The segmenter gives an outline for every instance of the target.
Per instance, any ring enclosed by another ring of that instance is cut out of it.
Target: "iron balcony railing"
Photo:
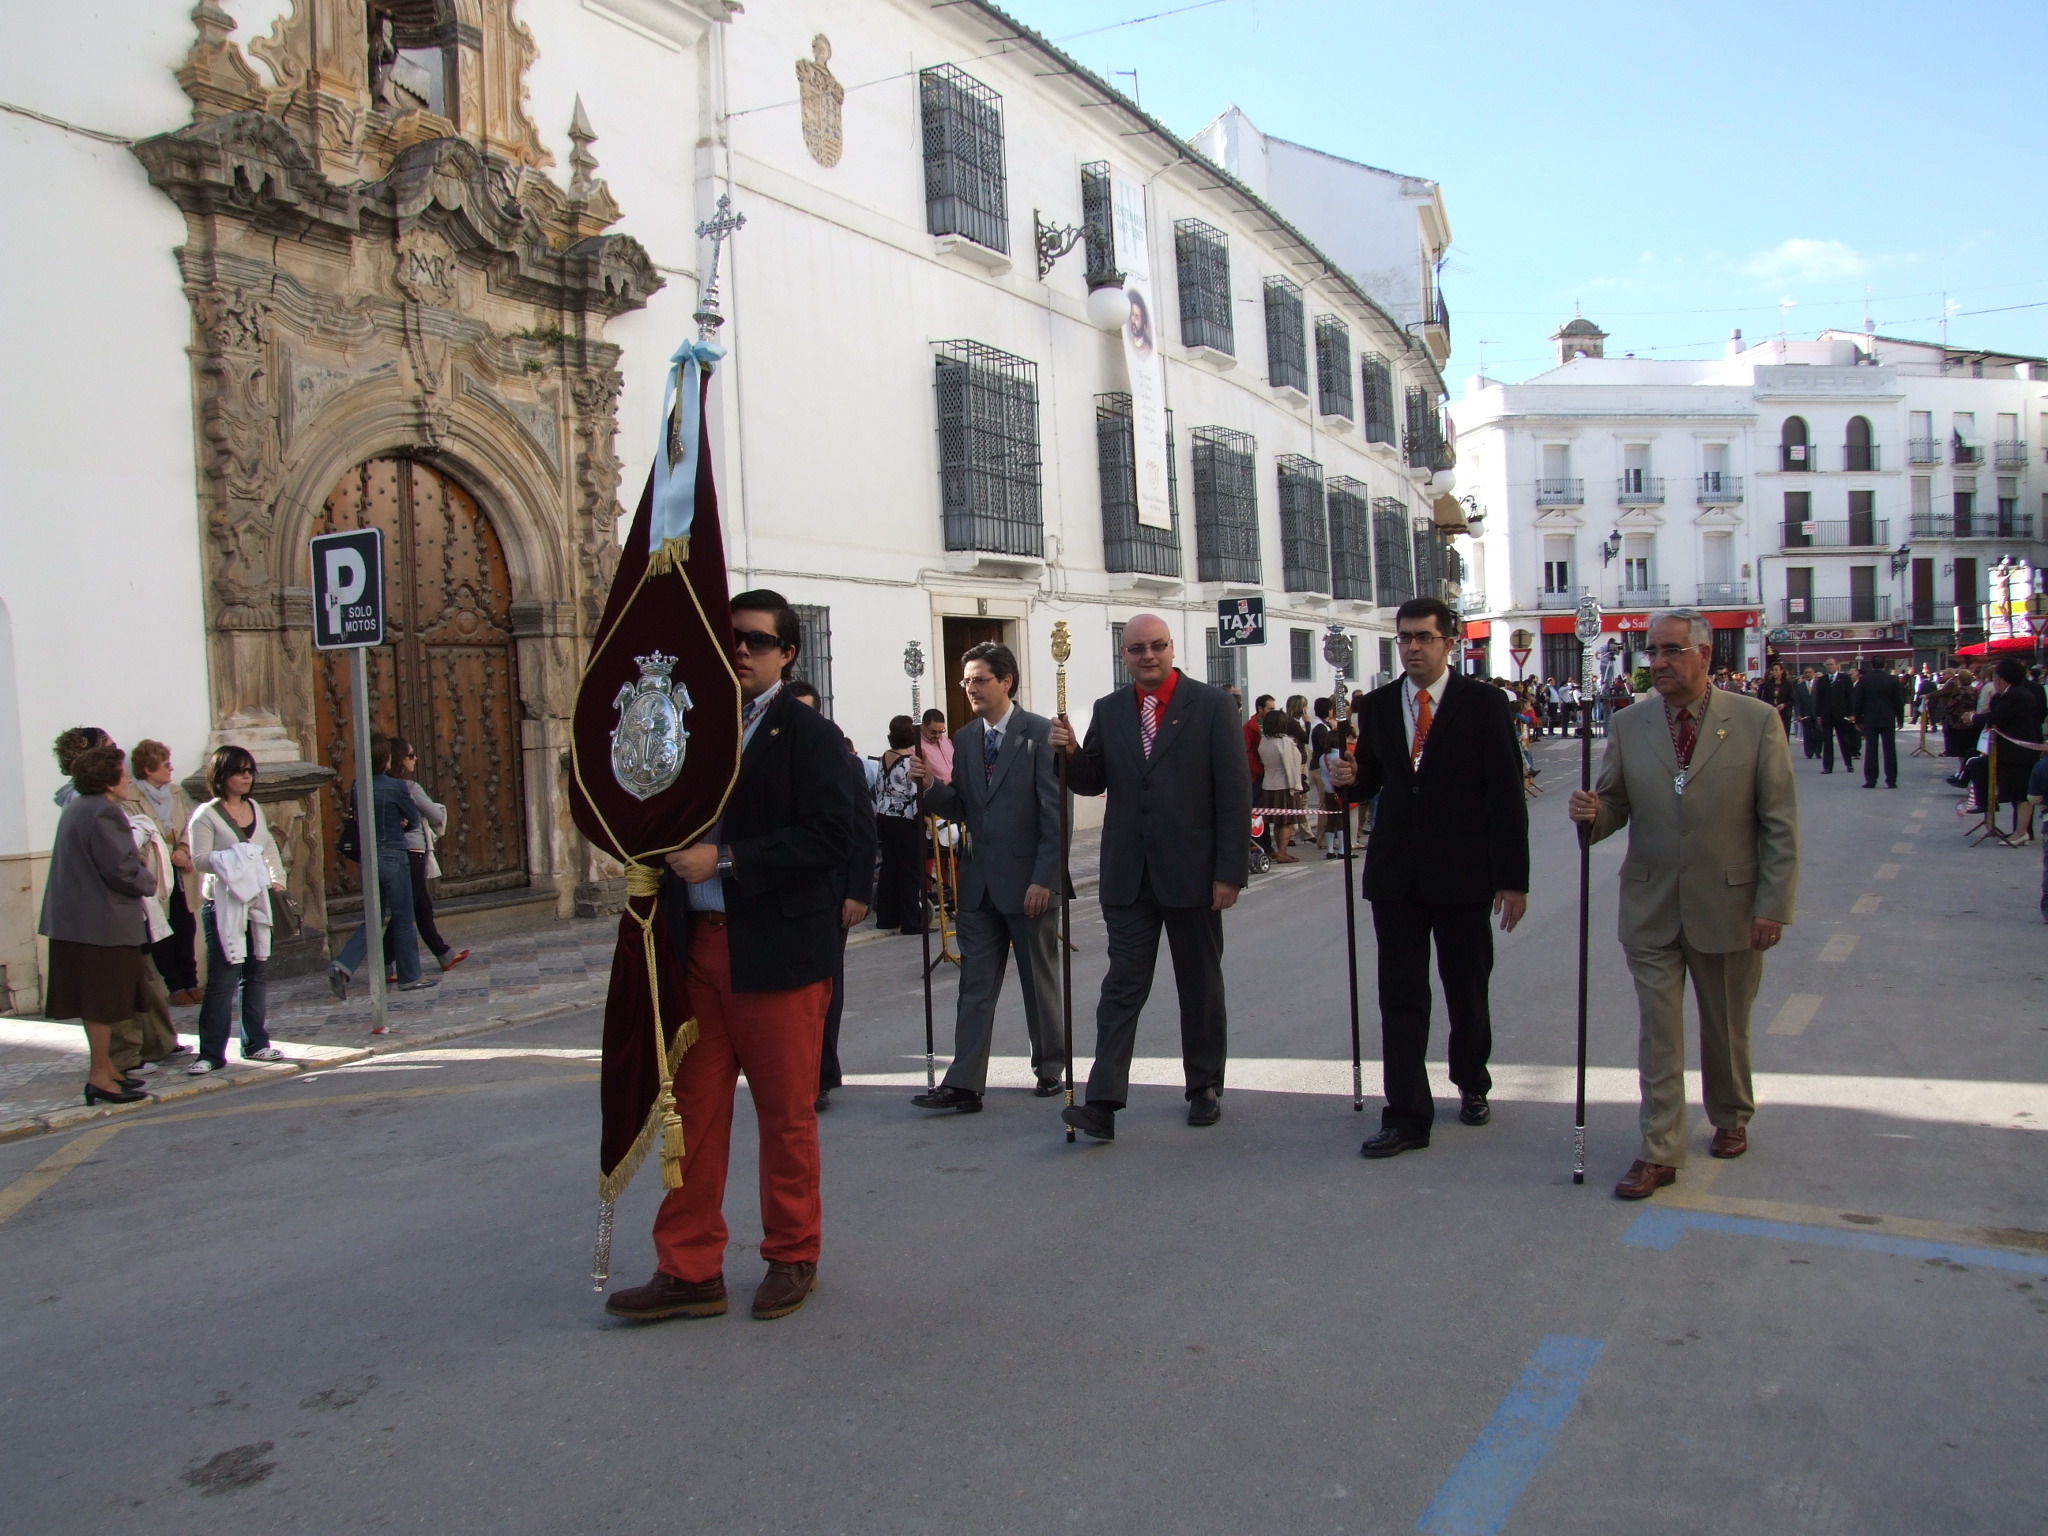
[[[2034,536],[2035,516],[2031,513],[1974,512],[1970,513],[1915,513],[1910,520],[1911,536],[1915,538],[1987,539],[2008,539],[2031,540]]]
[[[1848,472],[1875,472],[1881,469],[1880,445],[1872,444],[1864,445],[1846,444],[1844,448],[1844,469]]]
[[[1960,438],[1954,438],[1951,444],[1951,463],[1960,466],[1976,466],[1984,463],[1984,453],[1981,446],[1963,442]]]
[[[1908,460],[1914,464],[1934,464],[1940,462],[1940,454],[1936,439],[1929,437],[1914,437],[1908,439]]]
[[[1621,505],[1650,505],[1661,504],[1664,500],[1664,479],[1657,477],[1648,477],[1638,472],[1624,474],[1618,482],[1617,499]]]
[[[1487,598],[1483,591],[1463,591],[1458,606],[1461,616],[1474,616],[1488,612]]]
[[[1950,629],[1954,626],[1956,618],[1956,605],[1952,602],[1937,602],[1933,600],[1910,599],[1905,605],[1908,621],[1913,627]]]
[[[1842,521],[1788,521],[1781,525],[1781,549],[1822,548],[1850,548],[1884,546],[1889,542],[1889,519],[1855,517]]]
[[[1749,601],[1749,587],[1746,581],[1698,583],[1696,590],[1696,602],[1702,605],[1746,605]]]
[[[2024,466],[2027,461],[2027,446],[2024,440],[1998,440],[1994,446],[1994,462],[1998,468],[2016,468]]]
[[[1656,583],[1623,588],[1619,595],[1618,607],[1631,610],[1664,608],[1670,605],[1670,588],[1668,583]]]
[[[1719,472],[1709,472],[1698,477],[1697,503],[1708,505],[1741,503],[1743,499],[1743,477]]]
[[[1785,598],[1781,602],[1783,622],[1789,625],[1822,625],[1890,622],[1892,598],[1887,593],[1836,597]]]
[[[1584,504],[1584,481],[1580,479],[1554,478],[1542,478],[1535,481],[1537,506],[1563,506]]]
[[[1812,444],[1790,444],[1781,446],[1780,455],[1781,470],[1788,472],[1805,472],[1814,469],[1814,452]]]
[[[1582,586],[1573,586],[1557,591],[1547,591],[1538,594],[1535,605],[1539,610],[1550,609],[1574,609],[1587,590]]]

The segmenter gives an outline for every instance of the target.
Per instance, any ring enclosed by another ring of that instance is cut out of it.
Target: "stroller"
[[[1271,833],[1259,811],[1255,808],[1252,815],[1248,862],[1251,873],[1260,874],[1270,871],[1273,861],[1273,852],[1270,841]]]

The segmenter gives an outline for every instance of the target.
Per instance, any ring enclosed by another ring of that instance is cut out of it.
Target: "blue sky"
[[[1718,355],[1734,326],[1751,339],[1863,325],[1866,287],[1879,333],[1937,339],[1947,291],[1951,343],[2048,355],[2048,266],[2037,116],[2048,44],[2048,4],[1953,0],[1943,5],[1735,0],[1712,6],[1650,3],[1380,5],[1329,0],[1224,0],[1141,24],[1094,30],[1190,0],[1012,0],[1006,8],[1100,72],[1135,69],[1144,106],[1184,136],[1236,103],[1267,133],[1442,183],[1456,239],[1443,279],[1456,349],[1447,372],[1454,397],[1484,356],[1487,373],[1513,381],[1540,370],[1551,355],[1547,336],[1579,305],[1610,334],[1609,353],[1676,357]]]

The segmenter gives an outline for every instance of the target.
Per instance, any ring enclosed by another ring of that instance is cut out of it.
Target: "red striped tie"
[[[1148,760],[1152,754],[1157,734],[1160,703],[1157,694],[1141,698],[1141,739],[1143,754]]]

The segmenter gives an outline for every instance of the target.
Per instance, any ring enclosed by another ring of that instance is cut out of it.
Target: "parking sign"
[[[369,529],[315,536],[311,541],[314,607],[314,648],[325,650],[379,646],[384,642],[384,592],[381,530]]]

